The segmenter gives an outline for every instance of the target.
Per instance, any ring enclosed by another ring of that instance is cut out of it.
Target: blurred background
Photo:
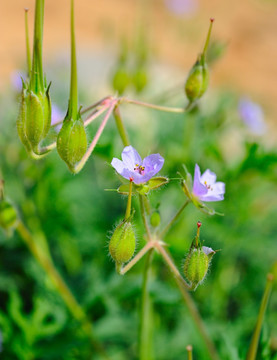
[[[226,215],[209,217],[190,206],[166,238],[179,269],[195,235],[196,221],[202,220],[202,238],[207,246],[222,250],[215,256],[207,281],[192,294],[222,359],[244,359],[253,330],[268,271],[272,271],[277,277],[276,254],[277,213],[276,88],[277,69],[276,54],[277,4],[275,0],[208,0],[104,0],[100,1],[78,0],[75,5],[80,95],[80,103],[86,106],[106,95],[118,92],[145,101],[174,106],[184,106],[186,102],[183,89],[187,74],[203,47],[211,16],[215,19],[208,59],[211,72],[210,88],[193,112],[182,115],[161,113],[128,105],[122,106],[122,114],[133,145],[144,156],[158,151],[166,160],[161,174],[175,179],[184,162],[192,174],[197,161],[203,171],[208,168],[217,173],[219,180],[226,182],[226,196],[224,202],[213,204],[214,208]],[[6,195],[16,204],[21,217],[37,239],[48,239],[55,263],[95,326],[97,337],[106,347],[112,360],[137,359],[138,310],[143,261],[124,277],[118,277],[107,253],[108,235],[124,215],[126,199],[118,194],[103,190],[117,188],[119,181],[108,164],[114,156],[120,157],[122,146],[112,119],[83,172],[73,177],[55,151],[38,163],[30,159],[18,138],[15,125],[19,103],[20,77],[26,74],[25,59],[24,8],[29,8],[30,35],[33,27],[34,0],[15,0],[0,2],[0,178],[6,179]],[[17,235],[9,236],[0,231],[0,357],[4,359],[89,359],[87,339],[77,333],[79,324],[72,319],[62,301]],[[194,344],[195,359],[207,359],[207,353],[170,274],[159,257],[155,255],[150,286],[153,326],[153,359],[178,360],[186,357],[186,344]],[[63,118],[68,102],[70,65],[69,60],[69,0],[45,0],[44,63],[48,81],[52,81],[51,94],[58,118]],[[259,359],[270,360],[277,358],[277,298],[275,290],[271,298],[259,348]],[[177,180],[150,196],[154,208],[159,202],[163,224],[167,222],[183,202],[184,196]],[[139,248],[143,246],[143,228],[137,210],[135,220]],[[97,125],[93,124],[87,133],[91,140]]]

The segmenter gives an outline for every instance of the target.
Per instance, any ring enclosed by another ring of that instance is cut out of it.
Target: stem
[[[29,35],[28,18],[28,10],[30,10],[26,8],[25,11],[25,29],[26,45],[26,49],[27,63],[28,75],[30,78],[31,72],[31,53],[30,48]]]
[[[185,202],[177,212],[174,217],[173,217],[162,231],[161,230],[160,237],[162,238],[164,237],[171,227],[177,220],[181,214],[182,212],[190,202],[190,199],[189,199],[185,201]]]
[[[147,236],[147,240],[150,241],[151,239],[151,234],[150,229],[147,222],[145,210],[144,201],[143,195],[139,194],[140,207],[141,211],[141,215],[143,220],[144,226],[146,230]]]
[[[214,360],[220,360],[219,356],[215,347],[209,336],[202,319],[195,304],[193,300],[181,281],[177,278],[175,276],[175,280],[179,288],[185,302],[197,328],[201,337],[206,345],[209,354],[211,359]]]
[[[84,121],[84,125],[85,127],[92,123],[95,119],[96,119],[103,113],[107,110],[109,106],[106,106],[98,110],[96,110]]]
[[[147,243],[138,253],[126,266],[121,269],[120,274],[123,275],[127,272],[143,257],[148,251],[149,250],[155,246],[153,242],[147,242]]]
[[[67,286],[57,271],[53,264],[51,259],[47,256],[42,253],[37,246],[36,242],[23,223],[19,221],[16,229],[18,233],[30,251],[49,277],[66,304],[71,313],[75,318],[77,320],[81,322],[83,326],[86,331],[88,326],[91,327],[91,326],[87,319],[85,314],[80,306],[77,302]]]
[[[127,204],[125,216],[125,220],[126,220],[130,217],[131,211],[132,194],[132,185],[133,183],[130,179],[129,186],[129,191]]]
[[[130,141],[129,140],[128,135],[124,126],[120,112],[118,104],[114,109],[113,113],[114,115],[115,120],[118,131],[121,138],[124,146],[126,147],[126,146],[130,145]]]
[[[78,115],[78,93],[77,72],[76,47],[75,34],[74,13],[74,0],[71,0],[71,73],[70,94],[69,107],[68,112],[68,116],[74,120],[76,120]]]
[[[4,200],[4,180],[1,179],[0,182],[0,201]]]
[[[44,90],[43,70],[42,61],[42,50],[43,30],[44,8],[44,0],[36,0],[35,15],[34,35],[33,50],[33,59],[31,76],[30,83],[31,89],[36,93]]]
[[[192,351],[193,349],[191,345],[188,345],[186,348],[188,355],[188,360],[193,360]]]
[[[105,104],[106,100],[114,100],[112,96],[107,96],[98,101],[87,107],[82,109],[80,112],[82,114],[83,114],[91,110],[92,110],[100,105],[107,105]]]
[[[139,338],[139,360],[150,360],[151,358],[151,304],[149,295],[148,290],[148,284],[149,280],[150,266],[152,261],[153,249],[148,252],[144,269],[143,276],[142,292],[141,303],[140,315]]]
[[[142,106],[156,110],[161,111],[175,113],[184,113],[186,110],[183,108],[177,108],[161,106],[153,104],[143,102],[126,98],[120,98],[120,103],[122,103],[123,102],[137,105]]]
[[[203,56],[205,56],[208,48],[211,34],[213,24],[214,20],[212,17],[210,20],[210,24],[206,40],[203,51]]]
[[[77,173],[82,170],[82,169],[93,151],[104,129],[111,114],[113,110],[115,105],[116,105],[116,101],[114,101],[111,105],[102,122],[99,127],[91,144],[83,157],[78,164],[74,169],[74,173]]]
[[[189,284],[184,280],[179,271],[174,263],[172,259],[168,253],[160,243],[156,243],[155,247],[160,253],[164,259],[166,263],[170,269],[173,273],[176,278],[180,281],[186,289],[190,289],[191,288]]]
[[[95,348],[101,354],[103,358],[108,359],[101,345],[97,341],[93,339],[92,329],[92,325],[87,318],[85,313],[81,307],[76,300],[74,296],[58,272],[53,263],[50,253],[47,254],[47,256],[38,248],[37,243],[23,223],[19,220],[16,230],[34,257],[43,269],[55,287],[57,291],[60,295],[66,305],[68,309],[75,319],[81,323],[83,332],[90,338],[92,344]]]
[[[246,360],[254,360],[256,359],[258,344],[264,317],[272,287],[272,283],[275,277],[271,274],[267,274],[267,281],[263,296],[261,303],[259,312],[254,332],[251,341],[249,349],[246,358]]]

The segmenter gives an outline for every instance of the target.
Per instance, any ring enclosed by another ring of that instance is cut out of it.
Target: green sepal
[[[137,194],[144,195],[148,194],[151,190],[154,190],[168,183],[169,179],[165,177],[155,177],[150,179],[147,183],[137,185],[133,183],[132,192],[132,194]],[[129,184],[121,184],[117,190],[117,192],[124,195],[128,195],[129,193]]]

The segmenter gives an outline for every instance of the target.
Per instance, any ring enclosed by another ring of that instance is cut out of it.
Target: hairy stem
[[[151,335],[152,320],[151,311],[151,302],[148,291],[149,274],[150,272],[153,253],[153,248],[148,253],[146,259],[143,275],[143,279],[141,301],[140,315],[139,338],[139,360],[151,360],[151,346],[152,342]]]
[[[111,105],[104,118],[97,131],[93,140],[88,149],[83,157],[77,165],[74,170],[74,173],[77,173],[81,171],[87,161],[94,149],[106,125],[113,110],[115,105],[116,105],[116,101],[114,101]]]
[[[162,106],[157,105],[139,101],[126,98],[120,98],[119,101],[121,103],[127,103],[145,107],[160,111],[174,113],[184,113],[186,110],[183,108],[178,108]]]
[[[129,191],[127,204],[125,216],[125,220],[126,220],[130,217],[131,213],[131,209],[132,197],[132,181],[130,181],[129,184]]]
[[[138,253],[130,262],[121,269],[120,274],[123,275],[129,271],[146,253],[152,248],[155,246],[155,243],[151,241],[149,242],[146,243],[146,244]]]
[[[30,46],[29,35],[28,18],[28,9],[25,9],[25,28],[26,46],[26,55],[27,61],[28,77],[30,77],[31,73],[31,66],[32,68],[31,61],[31,55]]]

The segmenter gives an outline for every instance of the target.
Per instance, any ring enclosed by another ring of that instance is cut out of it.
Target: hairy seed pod
[[[4,230],[8,230],[11,229],[16,225],[17,219],[17,213],[15,209],[11,204],[10,202],[6,200],[2,200],[1,202],[0,200],[0,228],[1,226]]]
[[[192,247],[188,255],[185,260],[183,270],[185,276],[192,286],[192,289],[196,289],[198,285],[200,285],[204,280],[207,274],[207,273],[211,259],[215,252],[210,248],[204,246],[198,248]]]
[[[191,103],[201,98],[207,90],[209,82],[209,75],[208,68],[206,62],[202,61],[202,59],[199,59],[192,68],[189,73],[188,77],[186,81],[185,88],[186,95],[188,99]]]
[[[130,221],[125,221],[125,220],[119,224],[116,228],[111,238],[109,245],[109,251],[111,256],[117,264],[122,264],[126,262],[131,259],[135,251],[136,242],[135,235],[132,225]]]
[[[87,149],[87,138],[83,121],[80,116],[79,119],[75,120],[69,119],[65,119],[62,126],[57,138],[57,150],[60,156],[66,163],[71,171],[73,171],[75,165],[81,160],[85,153]]]
[[[17,121],[17,126],[18,134],[22,142],[25,146],[28,151],[32,151],[37,154],[39,150],[38,148],[39,144],[46,136],[50,128],[51,122],[51,102],[49,94],[49,87],[45,92],[41,92],[37,94],[30,90],[23,84],[23,89],[21,95],[21,99],[19,115]]]

